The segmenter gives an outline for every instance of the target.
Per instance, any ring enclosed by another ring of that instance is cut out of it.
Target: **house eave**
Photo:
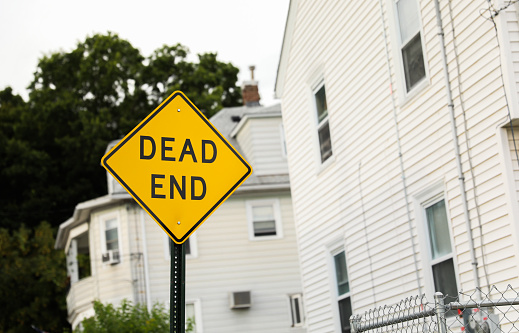
[[[283,84],[285,76],[288,59],[290,52],[290,47],[292,43],[292,38],[296,20],[297,10],[297,1],[290,0],[289,6],[283,39],[279,60],[275,83],[274,89],[275,97],[279,99],[283,96]]]
[[[64,249],[71,229],[89,220],[92,210],[126,200],[132,200],[131,196],[127,193],[121,193],[119,194],[107,195],[90,200],[80,203],[75,207],[73,215],[59,226],[58,232],[56,238],[54,249]]]
[[[230,134],[230,137],[234,138],[240,131],[243,127],[250,119],[257,118],[272,118],[281,117],[281,112],[279,111],[269,111],[271,112],[245,114]]]
[[[269,192],[290,191],[290,183],[286,183],[266,184],[261,184],[243,185],[238,188],[234,193],[237,195],[255,194]]]

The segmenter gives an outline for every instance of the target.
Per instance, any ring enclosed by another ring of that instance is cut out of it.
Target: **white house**
[[[282,112],[287,144],[289,172],[298,239],[307,327],[309,332],[349,332],[349,315],[381,305],[394,303],[409,296],[438,291],[454,296],[460,291],[471,291],[477,287],[518,285],[519,189],[519,102],[519,10],[517,1],[430,0],[325,1],[291,0],[276,82],[276,96],[282,99]]]
[[[186,266],[186,312],[189,317],[195,317],[195,332],[305,332],[300,274],[280,106],[260,107],[256,82],[247,82],[245,89],[255,91],[256,98],[242,107],[226,108],[211,118],[211,122],[231,143],[253,167],[254,173],[188,240]],[[170,265],[169,239],[160,227],[144,212],[112,177],[108,176],[109,193],[105,196],[78,204],[72,217],[60,226],[55,247],[65,250],[71,284],[67,299],[69,320],[74,328],[86,317],[93,315],[92,301],[96,299],[116,304],[125,299],[146,304],[162,303],[169,307]]]

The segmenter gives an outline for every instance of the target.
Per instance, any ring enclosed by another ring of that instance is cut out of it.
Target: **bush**
[[[149,311],[145,305],[141,304],[132,305],[128,300],[123,300],[120,306],[116,308],[111,304],[104,305],[99,301],[94,301],[94,306],[95,316],[83,320],[80,326],[83,326],[76,332],[91,333],[102,333],[125,332],[144,333],[169,332],[169,313],[164,307],[157,304]]]

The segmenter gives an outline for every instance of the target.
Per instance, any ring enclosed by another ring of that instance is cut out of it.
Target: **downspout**
[[[396,136],[398,151],[401,172],[402,184],[404,193],[410,238],[412,247],[414,265],[415,267],[416,280],[418,288],[419,295],[422,295],[422,291],[419,274],[417,252],[412,229],[412,220],[409,205],[409,201],[407,189],[405,169],[404,168],[402,151],[401,146],[398,122],[396,108],[395,98],[393,94],[392,83],[392,72],[391,70],[387,36],[386,32],[382,0],[379,0],[380,12],[386,57],[386,62],[388,70],[388,77],[391,89],[391,96],[393,115],[395,126]]]
[[[473,277],[475,282],[477,302],[481,300],[481,296],[480,283],[478,273],[478,264],[475,253],[472,231],[467,200],[461,159],[454,108],[454,103],[452,97],[452,89],[451,89],[446,52],[442,22],[439,0],[434,0],[438,31],[438,35],[440,39],[440,46],[441,50],[444,76],[447,99],[447,103],[449,110],[456,161],[458,173],[458,178],[462,201],[464,216],[466,224],[470,253],[472,264]]]
[[[150,285],[149,278],[149,270],[147,250],[146,234],[145,227],[144,210],[139,208],[140,212],[140,221],[142,233],[143,252],[144,266],[145,279],[146,293],[146,303],[148,311],[150,311],[152,306],[151,301]]]

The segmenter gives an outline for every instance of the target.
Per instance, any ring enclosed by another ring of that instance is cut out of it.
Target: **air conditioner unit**
[[[238,292],[233,292],[229,293],[230,308],[233,309],[239,309],[250,308],[251,306],[251,292],[249,291],[242,291]]]
[[[119,251],[117,250],[108,250],[107,252],[102,255],[102,262],[105,263],[113,265],[116,264],[120,263],[120,258]]]

